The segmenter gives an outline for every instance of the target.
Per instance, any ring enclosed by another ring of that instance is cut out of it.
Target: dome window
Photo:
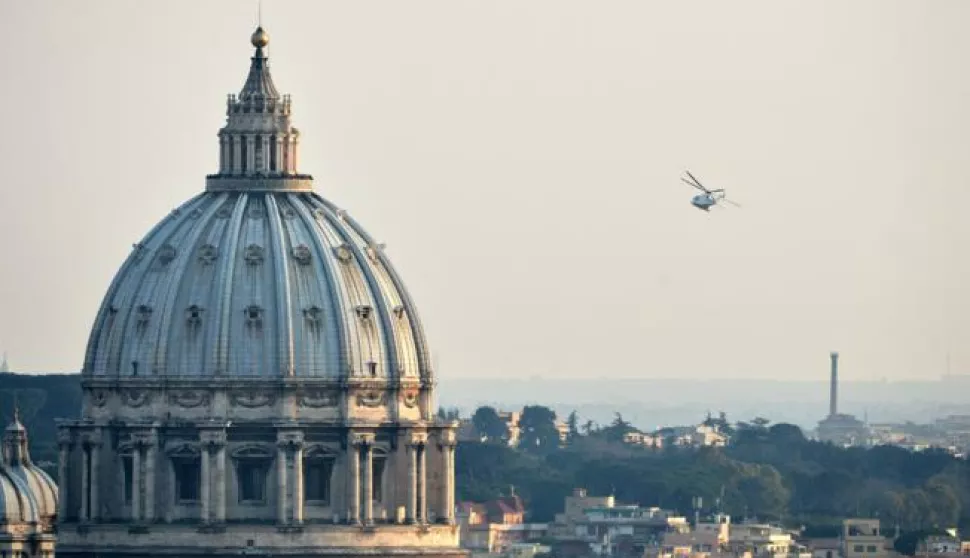
[[[377,362],[369,361],[365,363],[367,367],[368,372],[371,377],[377,377]]]
[[[197,305],[193,305],[188,308],[186,312],[187,322],[189,326],[197,326],[201,325],[203,309]]]
[[[136,326],[140,329],[144,328],[148,325],[153,311],[151,307],[147,305],[139,305],[137,308]]]
[[[251,266],[256,266],[262,263],[264,259],[264,250],[260,245],[252,244],[245,249],[244,258],[247,264]]]
[[[256,305],[249,305],[244,311],[247,325],[251,327],[258,327],[262,325],[263,309]]]
[[[304,316],[308,323],[312,326],[318,326],[322,320],[323,310],[316,306],[312,306],[307,308],[303,310]]]
[[[301,265],[309,265],[311,258],[311,253],[308,247],[304,245],[300,245],[292,248],[292,255],[295,260]]]
[[[359,318],[363,320],[367,320],[370,319],[373,309],[371,306],[365,305],[361,305],[356,307],[356,312]]]
[[[393,312],[396,318],[403,319],[406,315],[406,308],[402,305],[398,305],[393,308]]]
[[[175,248],[170,245],[165,245],[159,249],[156,259],[157,264],[161,267],[165,267],[174,260],[177,254]]]
[[[204,244],[199,250],[199,255],[198,253],[199,261],[204,265],[208,265],[214,262],[218,255],[218,249],[214,246],[210,244]]]

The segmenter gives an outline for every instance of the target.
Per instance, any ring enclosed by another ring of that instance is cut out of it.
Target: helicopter
[[[689,171],[685,171],[689,178],[681,178],[682,181],[689,185],[702,191],[703,193],[695,195],[691,200],[691,204],[701,210],[708,211],[722,201],[740,208],[740,205],[732,201],[725,198],[725,189],[719,189],[710,190],[703,186]]]

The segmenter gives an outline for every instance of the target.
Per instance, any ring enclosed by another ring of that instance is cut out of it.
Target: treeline
[[[937,449],[914,453],[897,447],[843,448],[808,440],[798,427],[759,419],[731,424],[724,415],[704,421],[730,436],[731,443],[725,448],[688,448],[666,443],[660,450],[623,444],[624,434],[637,431],[618,414],[611,424],[599,425],[571,414],[565,421],[569,428],[566,443],[561,446],[554,412],[543,406],[525,407],[519,418],[519,448],[508,448],[507,428],[494,409],[480,408],[471,419],[482,441],[460,443],[456,458],[458,499],[482,501],[508,493],[512,486],[528,503],[531,521],[548,521],[562,509],[563,499],[576,487],[585,487],[593,494],[614,494],[619,501],[655,505],[691,514],[695,497],[703,499],[703,513],[717,509],[733,516],[777,520],[793,525],[832,526],[845,517],[879,517],[886,529],[927,530],[957,526],[970,529],[970,463]],[[11,420],[15,404],[20,408],[21,418],[29,430],[32,456],[51,470],[56,469],[57,452],[55,418],[77,418],[81,405],[79,375],[32,376],[0,373],[0,416],[6,425]],[[441,417],[457,419],[459,412],[442,410]]]
[[[847,517],[877,517],[887,530],[898,526],[902,531],[930,530],[955,526],[970,527],[970,463],[941,450],[913,452],[898,447],[844,448],[807,439],[796,425],[771,423],[763,418],[732,424],[723,416],[704,421],[731,436],[727,448],[665,446],[657,449],[623,443],[624,434],[637,430],[618,415],[612,424],[600,426],[569,416],[569,436],[564,446],[558,443],[554,412],[544,407],[525,407],[520,417],[520,445],[510,449],[504,424],[490,408],[478,409],[471,419],[482,441],[459,445],[456,467],[460,499],[483,500],[509,493],[510,485],[528,503],[532,521],[548,521],[562,509],[564,497],[575,487],[585,487],[593,494],[614,494],[619,501],[661,506],[692,516],[697,496],[702,500],[702,512],[722,511],[731,515],[814,527],[824,530]]]
[[[23,375],[3,372],[0,376],[0,419],[3,423],[0,427],[5,427],[12,419],[15,407],[19,408],[20,418],[28,431],[32,459],[50,472],[55,471],[58,453],[55,418],[76,418],[80,415],[81,399],[80,376],[76,374],[38,375]]]

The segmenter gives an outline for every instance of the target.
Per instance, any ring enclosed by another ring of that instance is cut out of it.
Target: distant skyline
[[[314,175],[318,193],[346,210],[382,243],[417,304],[443,384],[450,378],[531,377],[826,379],[829,350],[839,350],[842,381],[931,379],[970,372],[969,264],[959,251],[970,230],[964,211],[970,199],[965,160],[970,147],[970,81],[963,70],[970,42],[961,25],[970,18],[970,4],[956,0],[918,3],[899,0],[686,2],[535,0],[513,4],[422,0],[385,4],[284,0],[263,0],[263,23],[271,36],[270,61],[279,91],[293,95],[294,124],[302,131],[301,168]],[[0,140],[0,349],[15,372],[78,371],[98,305],[133,244],[175,206],[204,189],[204,175],[215,171],[226,94],[239,92],[248,67],[256,1],[2,0],[5,129]],[[689,205],[692,191],[678,180],[685,168],[744,206],[704,214]]]

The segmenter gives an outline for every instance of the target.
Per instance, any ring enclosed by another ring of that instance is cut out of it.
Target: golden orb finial
[[[256,30],[251,37],[251,42],[253,46],[259,48],[263,48],[267,46],[269,42],[269,36],[267,32],[260,26]]]

